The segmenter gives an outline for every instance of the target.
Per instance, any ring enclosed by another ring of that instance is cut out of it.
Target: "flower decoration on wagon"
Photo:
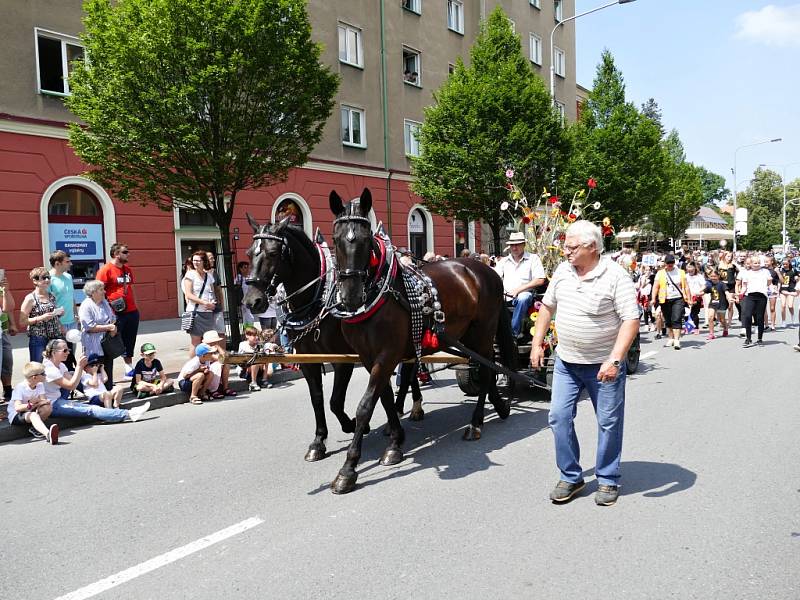
[[[506,168],[505,175],[507,180],[505,187],[509,190],[510,200],[501,203],[500,210],[511,212],[516,230],[524,232],[526,240],[526,249],[538,255],[541,260],[548,278],[552,276],[555,269],[563,259],[563,244],[568,226],[579,219],[593,220],[599,217],[597,213],[601,208],[601,202],[589,202],[592,191],[597,188],[597,181],[593,178],[589,178],[585,188],[575,192],[568,204],[560,196],[552,194],[546,189],[532,202],[514,181],[515,171],[511,168]],[[604,217],[604,236],[607,227],[613,233],[609,217]]]

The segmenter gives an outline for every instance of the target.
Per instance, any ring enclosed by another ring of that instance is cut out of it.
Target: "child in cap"
[[[273,365],[270,363],[265,364],[254,364],[246,368],[243,366],[243,375],[249,383],[249,391],[257,391],[264,387],[271,387],[270,379],[273,373]],[[240,343],[238,351],[243,354],[253,354],[262,350],[259,338],[259,332],[253,327],[246,327],[244,330],[245,340]],[[266,380],[261,380],[266,372]],[[268,351],[265,343],[264,350]]]
[[[17,385],[12,392],[11,399],[8,406],[8,420],[12,425],[28,427],[31,434],[38,438],[44,438],[52,445],[58,444],[59,428],[57,424],[53,424],[48,427],[43,421],[51,415],[52,409],[50,402],[45,395],[44,383],[45,368],[40,362],[29,362],[23,368],[25,380]]]
[[[212,363],[211,367],[219,381],[218,387],[210,389],[210,396],[214,399],[220,399],[226,396],[236,396],[238,392],[228,387],[230,371],[230,365],[219,361]],[[224,358],[226,354],[225,342],[225,338],[221,337],[217,331],[206,331],[202,337],[202,343],[208,345],[216,352],[218,357]]]
[[[217,357],[216,350],[204,342],[195,346],[195,356],[185,363],[178,376],[178,387],[188,395],[190,404],[202,404],[204,396],[208,400],[208,390],[215,390],[219,384],[219,378],[210,367]]]
[[[89,404],[109,408],[119,408],[124,389],[120,386],[115,386],[107,390],[105,384],[109,379],[103,368],[103,357],[97,354],[89,354],[88,361],[81,376],[81,383],[83,387],[83,393],[88,398]]]
[[[156,357],[156,347],[151,343],[144,343],[140,349],[142,358],[138,361],[134,368],[134,376],[130,387],[137,392],[137,398],[141,399],[152,395],[156,395],[172,391],[174,385],[173,381],[166,377],[164,371],[162,364]]]

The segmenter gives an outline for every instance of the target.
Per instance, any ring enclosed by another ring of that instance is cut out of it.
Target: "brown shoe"
[[[600,506],[611,506],[616,503],[619,495],[619,486],[609,485],[599,485],[595,497],[596,504]]]
[[[576,483],[572,483],[560,480],[550,494],[551,501],[558,504],[565,503],[569,501],[579,492],[585,487],[585,482],[582,480]]]

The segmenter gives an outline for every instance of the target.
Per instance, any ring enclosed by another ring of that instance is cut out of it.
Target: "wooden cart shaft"
[[[254,364],[276,363],[281,364],[322,363],[361,363],[359,355],[353,354],[260,354],[253,359],[253,354],[228,353],[222,360],[225,364],[241,365],[249,363]],[[468,359],[442,352],[431,354],[422,357],[422,362],[440,364],[468,364]],[[414,362],[415,359],[408,359],[404,362]]]

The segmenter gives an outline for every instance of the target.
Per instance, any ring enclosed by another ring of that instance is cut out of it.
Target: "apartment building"
[[[310,236],[317,227],[329,237],[332,220],[327,204],[328,193],[335,188],[344,199],[357,197],[365,186],[373,190],[375,222],[381,221],[389,228],[394,242],[421,255],[428,251],[453,257],[463,248],[480,249],[480,227],[472,223],[451,222],[426,210],[419,198],[410,193],[410,160],[419,150],[414,134],[423,122],[424,108],[433,102],[433,93],[445,81],[459,56],[467,62],[482,19],[499,3],[508,14],[536,73],[549,81],[549,38],[559,19],[574,14],[574,0],[308,0],[313,37],[324,45],[322,60],[342,77],[336,104],[321,141],[306,166],[292,170],[286,183],[240,194],[233,219],[236,258],[242,260],[250,237],[244,214],[248,212],[261,221],[272,220],[278,214],[293,214]],[[131,263],[137,275],[136,291],[143,319],[175,317],[183,309],[178,277],[184,258],[199,247],[219,251],[219,231],[200,214],[178,210],[170,213],[117,201],[104,189],[80,175],[87,169],[68,147],[65,124],[76,120],[61,101],[69,92],[69,62],[84,55],[80,42],[82,0],[5,0],[0,32],[6,50],[0,66],[0,186],[0,268],[6,268],[13,290],[28,289],[27,270],[44,262],[51,251],[62,247],[72,251],[76,283],[92,278],[112,242],[122,240],[132,248]],[[575,35],[572,22],[558,28],[554,37],[557,100],[567,120],[576,118]]]

